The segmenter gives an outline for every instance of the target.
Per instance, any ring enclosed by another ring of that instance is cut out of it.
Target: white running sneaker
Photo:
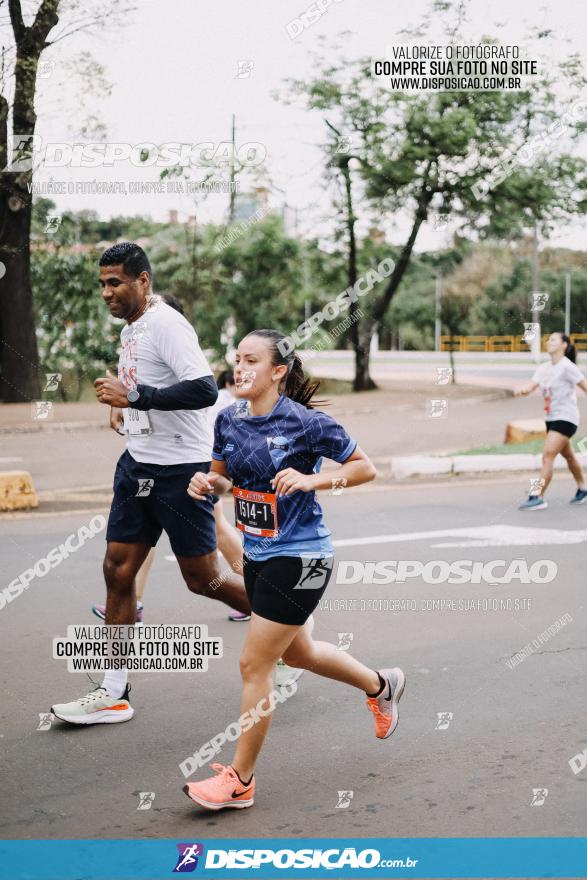
[[[276,666],[274,680],[276,687],[285,687],[289,686],[298,680],[304,673],[305,669],[290,667],[282,659],[278,659]],[[307,627],[308,633],[311,636],[313,632],[315,623],[313,615],[310,615],[305,625]]]
[[[118,723],[130,720],[134,716],[134,711],[128,700],[130,687],[128,684],[123,695],[119,700],[112,697],[105,688],[98,686],[80,699],[64,704],[56,704],[51,707],[51,712],[61,720],[74,724]]]
[[[275,686],[279,688],[289,686],[298,680],[303,674],[304,670],[300,668],[289,667],[281,658],[277,662],[275,670]]]

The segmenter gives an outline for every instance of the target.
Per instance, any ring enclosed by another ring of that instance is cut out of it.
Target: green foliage
[[[73,253],[63,247],[53,251],[33,251],[31,262],[32,282],[41,372],[61,372],[64,378],[60,390],[63,399],[78,399],[85,382],[104,372],[104,367],[116,364],[120,327],[110,317],[101,297],[97,281],[97,258],[94,252]]]
[[[517,259],[514,264],[511,272],[503,275],[488,287],[473,308],[470,332],[491,335],[522,335],[523,323],[530,320],[531,264],[529,259]],[[552,267],[541,270],[540,290],[549,296],[547,307],[539,315],[542,333],[548,333],[564,329],[565,311],[565,263],[559,267]],[[587,270],[579,268],[571,272],[571,333],[587,333]]]
[[[587,163],[569,153],[585,126],[570,109],[580,97],[584,79],[579,55],[553,65],[524,92],[449,92],[434,94],[394,92],[370,74],[370,58],[344,58],[339,45],[313,57],[313,75],[307,80],[289,80],[286,102],[296,99],[323,119],[326,133],[323,142],[326,180],[339,184],[333,195],[339,241],[349,245],[352,220],[376,221],[381,228],[389,228],[399,214],[406,224],[396,270],[385,286],[365,302],[367,314],[359,335],[363,349],[374,329],[422,328],[428,334],[433,322],[433,283],[409,272],[416,258],[413,251],[422,225],[440,214],[457,230],[457,238],[472,237],[479,241],[520,241],[535,224],[544,236],[557,224],[587,210]],[[434,0],[428,13],[410,33],[419,43],[436,42],[439,21],[452,43],[465,43],[467,0]],[[476,284],[466,291],[446,287],[445,321],[465,333],[473,320],[474,302],[481,294]],[[371,388],[364,357],[357,357],[356,387]],[[556,39],[551,30],[532,35],[545,56]],[[444,275],[455,273],[454,255],[443,254],[434,267]],[[350,184],[353,196],[352,219],[344,209]],[[485,305],[475,312],[477,323],[483,321]]]
[[[54,202],[47,198],[41,197],[34,200],[33,207],[31,237],[33,241],[47,242],[55,240],[62,244],[76,243],[95,245],[100,242],[112,243],[121,239],[132,241],[151,236],[161,229],[165,228],[165,224],[155,223],[148,218],[119,216],[106,220],[100,220],[96,211],[84,210],[59,214],[61,220],[57,231],[54,236],[46,232],[46,228],[48,217],[59,213]]]

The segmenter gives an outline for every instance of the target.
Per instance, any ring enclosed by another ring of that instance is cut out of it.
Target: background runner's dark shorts
[[[173,552],[178,556],[198,556],[207,554],[216,549],[216,533],[212,502],[210,496],[204,501],[196,501],[187,494],[188,483],[196,471],[209,472],[210,462],[163,465],[137,462],[126,450],[118,461],[114,477],[114,496],[109,517],[106,537],[107,541],[127,543],[144,543],[155,547],[163,529],[168,534]]]
[[[303,625],[318,604],[329,582],[333,567],[333,557],[322,559],[283,556],[271,558],[265,561],[253,561],[245,555],[243,572],[246,589],[253,612],[266,619],[289,625]]]
[[[546,428],[547,432],[552,430],[562,434],[567,437],[571,437],[576,433],[578,426],[568,421],[562,420],[551,420],[546,422]]]

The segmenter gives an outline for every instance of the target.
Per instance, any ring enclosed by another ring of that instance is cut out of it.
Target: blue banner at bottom
[[[587,876],[587,838],[447,838],[254,839],[174,840],[25,840],[0,842],[0,879],[9,880],[158,880],[184,874],[234,880],[240,876],[262,878],[353,878],[460,878],[581,878]]]

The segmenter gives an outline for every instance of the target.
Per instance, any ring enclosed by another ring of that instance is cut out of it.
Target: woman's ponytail
[[[313,396],[319,388],[320,381],[312,381],[305,375],[301,358],[294,352],[292,361],[285,379],[284,394],[291,399],[309,408],[313,408],[311,401]]]
[[[571,361],[572,363],[576,363],[576,348],[571,339],[569,335],[562,333],[561,336],[563,341],[567,343],[567,346],[565,352],[565,357]]]

